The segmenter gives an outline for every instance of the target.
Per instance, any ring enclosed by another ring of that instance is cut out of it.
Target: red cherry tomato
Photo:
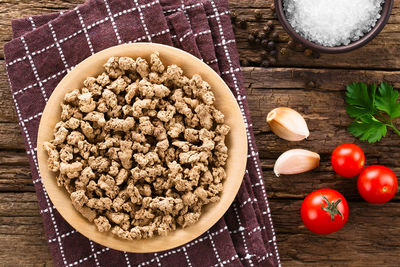
[[[387,202],[393,198],[397,191],[398,187],[398,181],[396,176],[393,171],[386,167],[379,165],[373,165],[364,169],[359,176],[357,183],[357,185],[360,195],[368,202],[372,203],[379,204]]]
[[[348,177],[348,178],[357,176],[361,171],[364,167],[365,161],[365,156],[363,150],[359,146],[352,144],[342,144],[335,149],[332,154],[331,159],[331,163],[333,168],[336,173],[344,177]]]
[[[337,191],[330,189],[320,189],[309,194],[303,201],[301,208],[301,217],[305,226],[314,233],[321,234],[329,234],[337,231],[343,227],[348,219],[349,211],[346,199]]]

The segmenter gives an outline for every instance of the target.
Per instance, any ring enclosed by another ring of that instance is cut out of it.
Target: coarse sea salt
[[[351,42],[359,39],[371,30],[375,25],[377,21],[381,16],[380,14],[384,0],[284,0],[283,5],[287,19],[296,32],[312,42],[325,46],[333,47],[334,46],[347,45]]]

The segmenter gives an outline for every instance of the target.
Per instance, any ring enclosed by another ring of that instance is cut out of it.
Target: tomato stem
[[[334,218],[336,214],[339,214],[344,220],[344,217],[338,209],[337,206],[341,203],[341,199],[338,199],[335,203],[334,201],[330,202],[325,196],[321,194],[321,196],[326,203],[327,205],[326,209],[325,207],[324,209],[323,204],[321,204],[321,209],[329,213],[331,218],[331,221],[334,221]]]

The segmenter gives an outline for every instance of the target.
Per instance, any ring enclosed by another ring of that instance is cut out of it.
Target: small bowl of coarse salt
[[[373,39],[385,26],[389,18],[393,6],[394,0],[275,0],[276,11],[278,18],[285,29],[294,40],[303,44],[310,49],[324,53],[341,53],[350,51],[363,46]]]

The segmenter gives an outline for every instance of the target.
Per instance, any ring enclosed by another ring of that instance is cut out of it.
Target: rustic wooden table
[[[400,88],[400,1],[396,1],[389,21],[382,33],[364,48],[343,55],[323,55],[318,59],[308,58],[299,52],[290,51],[285,55],[279,55],[278,63],[272,68],[248,67],[243,68],[251,113],[275,227],[277,235],[280,254],[283,265],[292,266],[306,264],[314,266],[337,266],[342,265],[367,266],[400,266],[400,199],[399,195],[389,203],[378,206],[368,204],[361,199],[357,192],[355,179],[344,179],[335,175],[330,166],[330,154],[337,145],[345,142],[356,143],[363,148],[367,156],[367,164],[383,164],[391,168],[400,177],[400,138],[391,133],[380,143],[371,145],[358,142],[345,130],[350,121],[345,112],[344,91],[346,84],[355,81],[377,82],[385,80]],[[0,265],[19,266],[24,265],[51,266],[52,262],[47,244],[32,182],[28,162],[9,89],[4,63],[3,44],[11,39],[10,21],[14,18],[72,8],[85,0],[42,0],[0,0]],[[350,216],[345,227],[337,233],[326,236],[315,236],[302,225],[299,212],[302,200],[309,192],[321,188],[331,188],[339,191],[349,200]],[[282,41],[287,40],[288,36],[282,29],[269,7],[273,0],[231,0],[230,5],[239,17],[249,21],[248,30],[236,29],[236,39],[241,58],[256,61],[261,51],[250,46],[246,41],[249,29],[260,28],[270,19],[274,20]],[[289,106],[304,114],[312,134],[307,141],[292,143],[277,138],[269,129],[265,121],[265,115],[277,106]],[[287,149],[301,147],[321,153],[321,167],[317,170],[306,174],[276,178],[272,171],[274,160]],[[262,10],[263,16],[260,21],[256,21],[253,13],[256,8]],[[285,47],[286,43],[282,42],[279,47]]]

